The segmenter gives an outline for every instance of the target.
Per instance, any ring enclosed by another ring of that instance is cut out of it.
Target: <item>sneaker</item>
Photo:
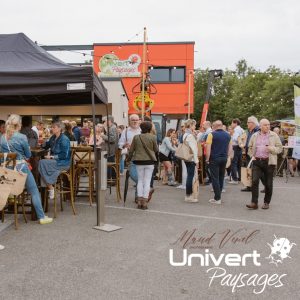
[[[226,191],[226,189],[222,189],[222,193],[225,193]]]
[[[182,185],[177,186],[176,188],[185,190],[186,188],[186,186]]]
[[[238,181],[231,180],[227,182],[230,184],[236,184],[237,186],[238,182]]]
[[[187,202],[192,203],[196,203],[200,201],[198,199],[194,199],[192,195],[188,196],[185,196],[185,197],[184,201]]]
[[[2,250],[6,248],[2,245],[0,245],[0,250]]]
[[[169,187],[170,186],[176,186],[177,184],[177,182],[173,181],[171,181],[167,183]]]
[[[54,189],[49,189],[48,192],[49,199],[54,199]]]
[[[213,204],[221,204],[222,203],[221,200],[210,199],[209,202]]]
[[[39,220],[39,222],[41,225],[48,224],[53,222],[53,218],[50,218],[46,216],[45,217]]]

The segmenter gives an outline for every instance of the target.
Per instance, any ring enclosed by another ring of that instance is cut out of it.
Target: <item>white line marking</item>
[[[210,216],[196,215],[181,213],[167,212],[148,209],[147,211],[143,211],[143,212],[150,213],[155,213],[169,215],[198,218],[206,219],[210,219],[224,221],[240,222],[245,223],[249,223],[256,224],[273,226],[289,228],[298,229],[300,229],[300,226],[289,225],[283,224],[272,223],[256,221],[247,220],[217,217]],[[136,208],[122,207],[113,206],[105,205],[105,207],[110,208],[125,210],[135,211],[136,212],[140,212]],[[88,203],[84,203],[76,202],[75,204],[90,206]],[[94,203],[93,206],[97,206]]]

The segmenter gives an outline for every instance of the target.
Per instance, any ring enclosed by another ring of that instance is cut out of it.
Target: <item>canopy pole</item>
[[[96,185],[96,196],[97,218],[97,224],[92,228],[94,229],[107,232],[110,232],[122,229],[122,227],[110,224],[105,224],[105,196],[107,188],[107,159],[108,155],[107,151],[103,151],[99,148],[96,147],[96,133],[95,129],[96,125],[95,124],[96,120],[95,105],[94,92],[92,92],[92,106],[93,120],[94,140],[95,162],[96,182],[95,187]],[[109,151],[110,141],[109,135],[108,116],[108,106],[109,105],[105,104],[106,108],[107,121],[108,149]]]
[[[141,119],[143,121],[144,121],[145,107],[145,79],[146,61],[146,46],[147,34],[146,27],[144,27],[144,34],[143,49],[142,66],[142,91],[141,95],[142,99]]]
[[[93,131],[94,147],[93,145],[94,151],[95,166],[96,180],[95,185],[96,193],[96,197],[97,215],[97,225],[100,224],[100,216],[98,213],[98,198],[99,188],[98,181],[99,183],[98,176],[98,154],[96,142],[96,134],[95,130],[96,128],[95,124],[96,120],[95,103],[94,87],[91,92],[92,108],[93,126]]]

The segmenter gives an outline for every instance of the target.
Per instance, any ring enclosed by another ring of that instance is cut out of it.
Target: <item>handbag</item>
[[[0,179],[0,192],[1,190],[0,195],[0,211],[2,211],[5,206],[7,202],[7,200],[10,194],[11,188],[11,187],[3,183],[2,185],[2,179]]]
[[[143,146],[146,151],[146,152],[152,161],[156,162],[157,160],[156,156],[155,159],[152,154],[149,150],[144,143],[144,142],[141,137],[141,135],[139,135],[139,138]]]
[[[178,146],[175,152],[175,155],[176,157],[185,161],[193,161],[193,157],[194,157],[192,150],[189,146],[186,140],[188,136],[188,134],[185,139],[184,138],[183,143]]]
[[[3,165],[0,169],[0,184],[1,182],[0,188],[1,194],[3,189],[4,192],[8,186],[10,194],[10,195],[14,196],[18,196],[19,195],[23,192],[25,185],[27,177],[27,174],[22,172],[23,165],[27,163],[22,164],[22,166],[18,172],[15,166],[15,169],[10,169],[6,168],[6,156],[4,156],[4,160]]]
[[[248,167],[242,167],[241,170],[241,182],[242,182],[244,186],[249,187],[253,186],[252,185],[252,170],[251,165],[253,161],[253,159],[252,157],[250,161],[247,166]]]

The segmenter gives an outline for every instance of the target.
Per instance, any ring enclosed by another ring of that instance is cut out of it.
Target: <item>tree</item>
[[[212,121],[219,119],[228,124],[230,123],[233,118],[240,118],[244,127],[246,124],[247,118],[252,115],[256,116],[259,119],[265,117],[272,121],[278,119],[288,117],[293,118],[294,114],[293,91],[293,83],[296,82],[300,83],[300,78],[293,75],[288,71],[283,71],[271,65],[264,73],[256,70],[252,67],[247,65],[246,60],[242,59],[236,65],[236,69],[232,71],[226,70],[222,79],[216,79],[213,84],[213,92],[210,101],[210,106],[208,119]],[[195,103],[193,117],[199,122],[201,117],[206,92],[209,70],[198,70],[195,75],[194,94]]]

